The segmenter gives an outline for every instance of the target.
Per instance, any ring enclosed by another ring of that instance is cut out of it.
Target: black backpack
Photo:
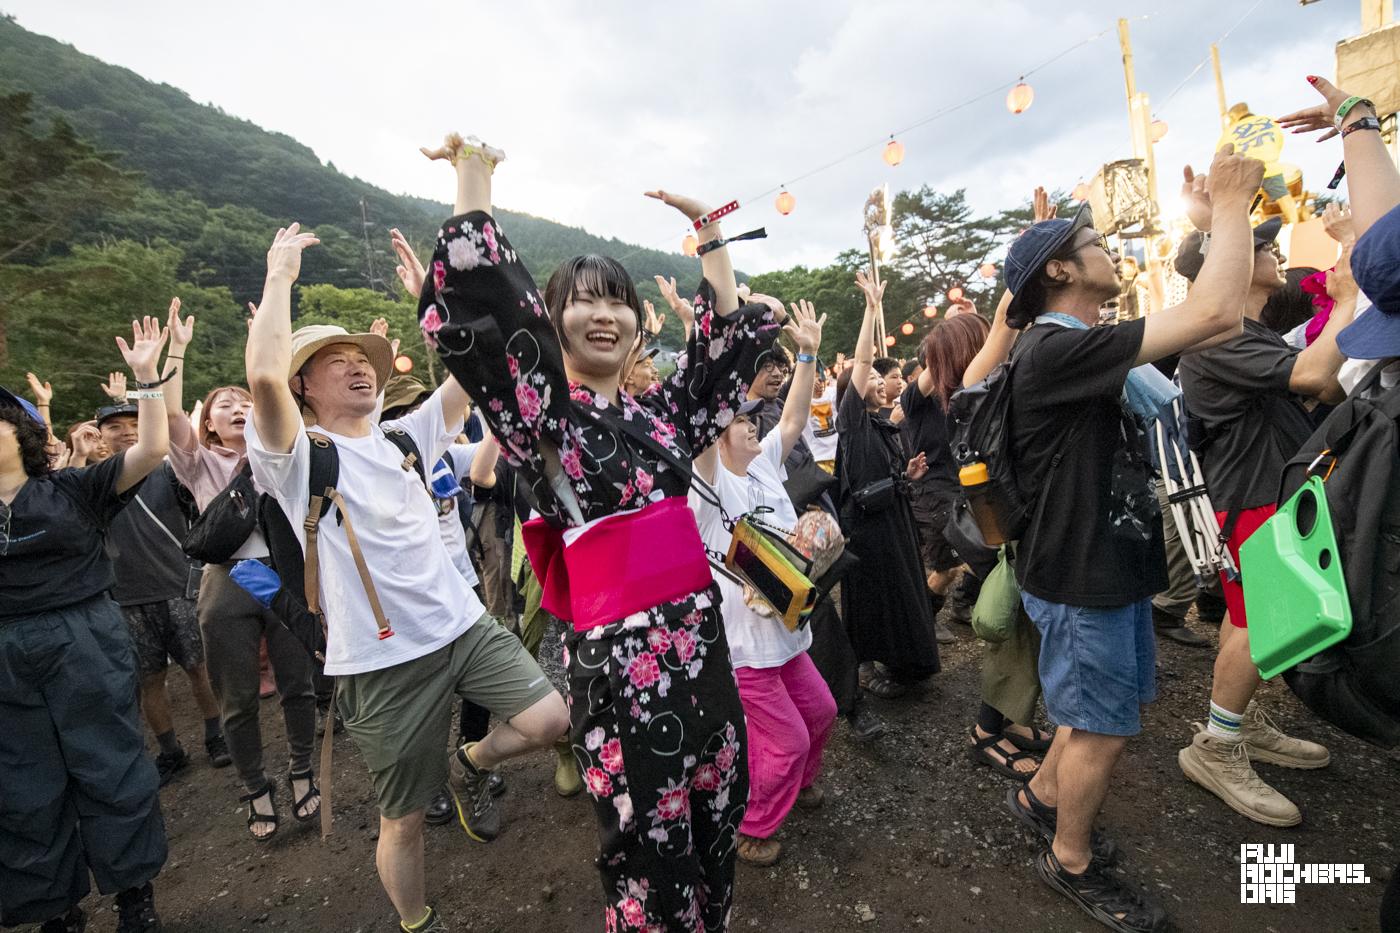
[[[269,548],[269,561],[282,582],[270,605],[272,610],[314,658],[323,663],[326,646],[326,628],[317,597],[311,596],[307,585],[306,556],[290,519],[272,496],[262,495],[259,505],[259,524]],[[324,492],[337,488],[339,472],[338,453],[333,443],[322,435],[310,432],[309,498],[304,525],[308,521],[308,546],[315,527],[332,509],[335,501]],[[404,469],[413,468],[427,485],[425,472],[417,446],[407,433],[397,429],[385,429],[384,434],[404,455]],[[378,601],[368,577],[364,578],[371,605],[378,608]],[[336,523],[345,524],[345,514],[337,508]]]
[[[1011,453],[1012,374],[1016,361],[1012,359],[999,365],[981,381],[955,392],[950,399],[949,410],[953,420],[950,448],[955,461],[961,467],[977,461],[986,464],[991,484],[1007,506],[1009,540],[1018,540],[1029,525],[1036,499],[1024,496],[1016,475]],[[965,501],[960,495],[959,512],[967,512]]]
[[[1371,399],[1360,397],[1377,384],[1382,368],[1379,364],[1351,396],[1334,410],[1283,470],[1279,498],[1280,505],[1293,496],[1310,475],[1322,474],[1353,617],[1353,628],[1347,639],[1283,673],[1288,686],[1312,711],[1350,734],[1389,749],[1400,743],[1400,424],[1400,386]]]

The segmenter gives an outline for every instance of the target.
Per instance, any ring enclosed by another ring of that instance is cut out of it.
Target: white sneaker
[[[1279,730],[1265,712],[1256,704],[1251,704],[1241,727],[1242,738],[1249,745],[1249,756],[1252,760],[1294,769],[1318,769],[1330,764],[1330,753],[1325,747],[1317,743],[1289,736]]]
[[[1265,825],[1284,827],[1297,825],[1303,820],[1299,809],[1282,794],[1264,782],[1250,765],[1247,742],[1227,742],[1209,734],[1200,723],[1195,723],[1197,730],[1191,745],[1178,752],[1179,765],[1186,777],[1216,795],[1235,811]]]

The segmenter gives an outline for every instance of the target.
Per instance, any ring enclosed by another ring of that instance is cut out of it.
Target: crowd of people
[[[1084,209],[1065,219],[1038,188],[1034,222],[1008,247],[1001,300],[985,317],[965,298],[927,331],[913,360],[876,356],[883,285],[857,274],[866,307],[854,348],[823,345],[824,314],[801,296],[763,296],[739,285],[713,205],[665,190],[647,193],[694,224],[703,279],[693,301],[655,280],[687,338],[672,367],[655,342],[663,320],[617,260],[592,254],[561,262],[541,291],[491,210],[499,149],[454,134],[423,155],[452,167],[456,201],[425,263],[392,231],[403,286],[418,298],[421,335],[449,372],[436,389],[392,371],[396,348],[381,320],[367,334],[292,322],[292,289],[315,236],[294,223],[276,233],[247,333],[246,384],[214,387],[191,411],[182,392],[195,324],[173,299],[165,321],[147,315],[115,341],[130,372],[108,380],[109,404],[59,438],[49,416],[53,391],[32,374],[29,393],[0,392],[0,923],[81,932],[90,878],[116,899],[120,933],[160,930],[153,885],[168,855],[158,789],[189,765],[166,696],[170,661],[188,677],[210,765],[237,769],[251,846],[276,836],[284,814],[330,828],[329,754],[335,733],[346,732],[371,779],[380,822],[374,863],[404,932],[446,931],[425,884],[424,825],[454,822],[480,844],[499,837],[506,821],[503,761],[553,748],[558,794],[587,793],[596,816],[604,930],[727,930],[739,862],[770,866],[783,856],[782,828],[793,808],[821,808],[823,749],[842,718],[854,741],[876,741],[886,728],[864,697],[914,696],[936,674],[953,626],[1000,615],[1003,632],[985,644],[980,703],[965,737],[968,758],[1008,779],[1007,810],[1045,841],[1034,868],[1045,883],[1111,930],[1164,929],[1165,910],[1112,866],[1119,847],[1096,823],[1124,748],[1156,694],[1156,639],[1210,647],[1204,623],[1221,623],[1213,679],[1195,738],[1178,755],[1183,776],[1262,825],[1296,826],[1303,815],[1253,764],[1313,769],[1330,763],[1325,746],[1281,733],[1252,699],[1259,684],[1239,579],[1195,573],[1148,435],[1178,398],[1203,436],[1193,443],[1230,558],[1247,573],[1241,547],[1277,510],[1280,474],[1332,408],[1354,393],[1394,397],[1400,373],[1400,178],[1386,153],[1372,104],[1309,77],[1322,102],[1283,120],[1290,128],[1341,135],[1352,206],[1325,214],[1342,258],[1310,279],[1284,274],[1276,221],[1250,226],[1264,164],[1224,147],[1204,175],[1186,170],[1182,193],[1193,227],[1173,262],[1190,287],[1182,304],[1117,324],[1101,312],[1121,294],[1120,259]],[[1002,546],[968,502],[977,474],[960,450],[959,398],[1004,397],[1005,463],[1023,501]],[[266,764],[258,704],[270,677],[286,724],[286,769]]]

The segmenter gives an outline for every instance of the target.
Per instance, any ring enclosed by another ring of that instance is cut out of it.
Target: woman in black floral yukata
[[[619,390],[623,368],[638,340],[643,312],[631,279],[616,260],[590,255],[563,262],[542,295],[490,211],[491,175],[502,153],[454,135],[428,157],[452,161],[459,181],[455,213],[441,228],[418,310],[424,334],[478,405],[501,444],[502,454],[527,483],[540,519],[526,527],[527,550],[545,590],[545,607],[574,624],[568,643],[572,744],[599,822],[606,930],[715,931],[727,929],[733,889],[736,835],[748,793],[744,720],[710,570],[686,496],[690,478],[677,467],[711,445],[735,415],[762,356],[772,348],[779,324],[766,304],[740,307],[731,262],[724,247],[704,252],[692,334],[675,373],[641,402]],[[649,193],[697,221],[709,212],[696,200],[659,191]],[[718,223],[702,223],[697,235],[703,244],[721,237]]]

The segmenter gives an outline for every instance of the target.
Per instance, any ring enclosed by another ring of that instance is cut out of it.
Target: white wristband
[[[158,400],[163,399],[163,391],[159,390],[133,390],[126,393],[127,400]]]

